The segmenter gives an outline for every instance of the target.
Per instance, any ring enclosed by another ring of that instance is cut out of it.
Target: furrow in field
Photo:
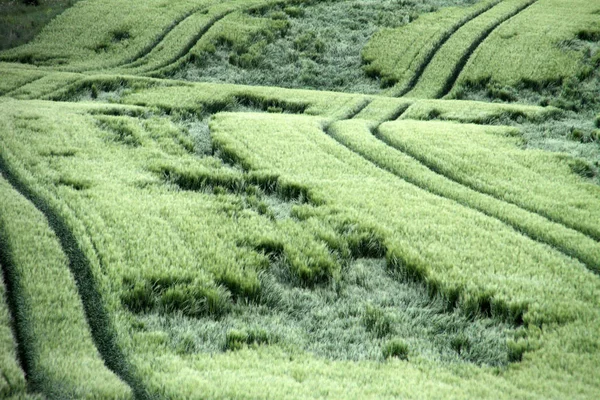
[[[438,98],[446,88],[447,83],[452,79],[458,66],[466,63],[465,57],[469,57],[478,43],[482,41],[500,24],[532,4],[536,0],[505,0],[494,7],[465,24],[452,35],[439,49],[425,69],[412,90],[406,94],[407,97],[422,98]]]
[[[530,7],[538,1],[536,0],[531,0],[496,22],[482,33],[469,47],[456,64],[451,74],[440,91],[436,96],[437,99],[447,95],[452,89],[466,65],[468,61],[479,46],[480,47],[487,37],[499,27]]]
[[[113,328],[91,268],[90,262],[81,248],[77,239],[68,224],[56,210],[41,196],[27,186],[8,164],[5,153],[0,159],[0,173],[14,190],[31,204],[35,211],[41,213],[47,222],[49,229],[53,232],[64,255],[70,271],[75,282],[77,294],[81,302],[92,340],[106,367],[115,374],[131,388],[136,399],[146,399],[148,395],[134,374],[122,351],[117,343],[116,333]],[[102,373],[98,369],[96,373]],[[71,371],[63,371],[67,374]]]
[[[182,63],[189,55],[188,54],[200,39],[216,24],[234,11],[233,8],[220,13],[215,16],[194,35],[182,49],[172,58],[153,67],[150,75],[160,74],[160,72],[163,68],[167,70]]]
[[[9,259],[5,244],[6,240],[0,235],[0,312],[2,312],[0,329],[6,328],[6,325],[10,325],[8,332],[0,331],[0,340],[5,340],[4,335],[8,333],[9,337],[8,340],[13,341],[14,348],[8,350],[3,346],[0,349],[4,352],[0,354],[0,358],[3,362],[2,368],[0,368],[0,395],[7,394],[3,392],[14,391],[10,387],[18,383],[23,386],[24,380],[30,373],[30,369],[27,356],[24,337],[27,333],[22,329],[24,325],[23,321],[24,313],[20,306],[15,294],[18,290],[14,277],[13,269]],[[0,234],[4,235],[2,227],[0,225]],[[10,386],[7,391],[4,387],[4,385]],[[0,343],[0,345],[5,345],[7,343]]]
[[[47,75],[41,75],[43,76],[38,76],[32,79],[22,82],[20,82],[18,86],[10,88],[10,89],[5,92],[3,92],[0,88],[0,96],[9,96],[16,91],[17,91],[26,86],[42,79]]]
[[[412,157],[388,145],[378,133],[378,125],[373,125],[365,121],[357,121],[351,126],[352,122],[345,120],[342,124],[327,128],[325,132],[339,143],[378,167],[428,192],[451,200],[502,222],[535,241],[549,245],[566,255],[577,259],[595,273],[600,273],[600,245],[580,233],[525,210],[490,196],[476,192],[431,170]]]
[[[500,3],[500,1],[490,3],[490,4],[485,7],[469,15],[454,25],[441,36],[432,46],[426,54],[424,58],[417,67],[409,81],[396,95],[397,98],[405,95],[414,88],[423,73],[441,47],[463,26]],[[416,60],[412,59],[411,65]]]
[[[568,158],[539,151],[524,151],[518,148],[516,139],[510,137],[511,132],[503,132],[501,127],[486,127],[487,131],[476,125],[457,125],[453,123],[410,121],[405,120],[395,125],[383,124],[379,136],[386,144],[410,156],[435,173],[481,194],[490,196],[578,232],[596,243],[600,240],[600,234],[594,221],[599,212],[595,206],[600,195],[596,186],[581,180],[573,174]],[[418,137],[410,134],[416,130],[420,133]],[[599,259],[597,254],[594,264],[598,264]],[[455,130],[461,130],[459,135]]]
[[[154,42],[151,43],[145,48],[129,60],[126,61],[119,67],[128,68],[137,66],[147,60],[140,60],[147,56],[158,46],[162,43],[167,36],[179,26],[194,15],[198,13],[203,11],[204,8],[197,8],[187,12],[174,21],[158,35]]]
[[[341,119],[352,119],[356,117],[358,115],[372,103],[373,99],[367,99],[369,98],[365,99],[364,100],[364,101],[358,104],[359,105],[353,108],[354,109],[349,110],[347,115],[343,118]]]

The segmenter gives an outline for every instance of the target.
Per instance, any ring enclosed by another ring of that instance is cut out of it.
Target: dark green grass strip
[[[466,51],[455,66],[451,75],[445,83],[444,86],[436,96],[436,98],[440,98],[446,95],[450,92],[467,63],[473,54],[491,33],[496,30],[499,26],[513,18],[537,2],[537,0],[533,0],[525,4],[503,18],[483,32],[478,39],[473,42]]]
[[[6,291],[6,301],[10,315],[12,324],[11,328],[15,339],[18,362],[24,373],[26,379],[30,376],[32,360],[27,349],[26,344],[31,342],[30,334],[31,330],[27,329],[27,323],[23,303],[19,296],[19,278],[16,273],[8,245],[6,230],[0,220],[0,268],[5,285]]]
[[[79,245],[75,236],[66,223],[48,203],[29,188],[12,172],[4,158],[0,154],[0,173],[11,184],[13,188],[28,200],[41,212],[46,216],[50,227],[56,235],[64,252],[68,259],[70,269],[73,274],[79,293],[94,342],[106,366],[131,387],[136,399],[142,400],[151,398],[139,379],[135,376],[132,366],[127,362],[124,354],[118,345],[116,335],[107,312],[103,305],[103,301],[92,272],[90,263]],[[26,351],[19,349],[25,372],[29,369]],[[18,343],[26,343],[26,333],[20,332],[17,336]],[[24,323],[24,315],[17,313],[17,322]],[[11,263],[7,263],[9,273]],[[11,289],[15,288],[13,279]],[[12,307],[18,307],[18,303]]]
[[[467,18],[462,20],[445,33],[429,52],[422,63],[418,67],[408,84],[394,97],[401,97],[413,89],[425,70],[441,47],[449,40],[451,36],[455,33],[462,27],[475,18],[499,4],[501,0],[499,0],[476,12]]]
[[[218,15],[211,20],[202,28],[174,58],[159,65],[150,73],[148,75],[152,76],[156,76],[160,77],[164,75],[162,71],[164,69],[175,66],[182,62],[185,57],[188,57],[191,50],[204,35],[217,23],[226,17],[235,10],[230,10]]]
[[[204,10],[206,8],[202,7],[191,10],[172,22],[155,40],[155,41],[142,50],[136,55],[129,60],[124,62],[121,66],[125,68],[138,66],[138,61],[149,54],[164,40],[167,35],[175,29],[182,23],[189,18],[195,14]]]

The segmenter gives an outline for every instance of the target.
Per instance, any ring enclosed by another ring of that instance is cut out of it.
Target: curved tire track
[[[549,246],[568,257],[572,257],[580,262],[589,270],[596,274],[600,274],[600,266],[575,253],[567,247],[561,246],[541,237],[537,237],[527,231],[524,227],[514,223],[491,212],[483,207],[476,207],[467,202],[430,189],[416,180],[400,176],[391,169],[383,165],[375,159],[351,148],[339,140],[330,131],[331,123],[322,128],[324,133],[346,148],[369,162],[375,166],[431,194],[447,199],[486,216],[497,220],[532,240]],[[433,173],[449,180],[467,189],[484,196],[488,196],[499,202],[505,203],[515,207],[525,212],[539,216],[550,223],[554,223],[563,227],[577,232],[594,241],[595,239],[577,229],[568,226],[560,222],[539,213],[523,208],[518,205],[498,198],[490,194],[480,191],[462,183],[434,169],[429,165],[414,155],[397,148],[383,139],[379,133],[379,128],[383,123],[393,121],[392,119],[378,124],[371,129],[373,136],[383,144],[407,155],[428,169]],[[399,118],[405,113],[408,107],[398,111],[398,114],[395,119]],[[344,121],[348,119],[342,119],[334,122]]]
[[[141,59],[149,54],[164,40],[166,36],[174,30],[182,23],[186,20],[191,17],[195,14],[206,9],[203,7],[194,9],[182,15],[180,18],[173,21],[154,41],[154,42],[143,49],[136,55],[130,59],[119,65],[116,67],[128,68],[132,67],[136,67]]]
[[[69,266],[75,280],[90,331],[94,342],[106,366],[122,380],[131,387],[136,399],[146,400],[151,397],[136,376],[132,366],[127,362],[124,354],[118,344],[117,336],[110,319],[108,312],[104,307],[104,302],[92,272],[92,268],[88,259],[68,225],[61,217],[46,201],[27,186],[11,169],[4,158],[0,154],[0,173],[11,185],[18,192],[35,206],[46,218],[50,227],[57,237],[64,253],[67,257]],[[23,369],[29,368],[26,361]]]
[[[183,61],[187,57],[188,57],[191,50],[212,27],[230,14],[236,10],[229,10],[220,14],[219,14],[210,20],[188,43],[177,55],[170,60],[158,65],[151,70],[149,74],[151,76],[158,76],[162,75],[162,69],[169,69]]]
[[[441,38],[427,54],[423,62],[418,67],[409,82],[395,97],[401,97],[413,89],[427,67],[431,62],[438,51],[451,37],[455,33],[461,28],[468,23],[482,14],[499,4],[502,0],[498,0],[479,10],[478,10],[473,14],[462,20],[457,24],[451,27],[451,29],[444,33]]]
[[[496,23],[483,32],[477,40],[471,44],[455,66],[453,70],[452,74],[446,82],[436,98],[441,98],[447,95],[451,91],[468,61],[474,53],[491,34],[499,27],[530,7],[538,1],[536,0],[532,0],[504,17]]]

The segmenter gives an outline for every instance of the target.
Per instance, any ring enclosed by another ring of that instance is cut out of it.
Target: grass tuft
[[[384,359],[397,358],[401,360],[408,360],[409,351],[409,347],[407,343],[403,340],[399,338],[395,338],[388,341],[384,346],[382,350],[383,357]]]

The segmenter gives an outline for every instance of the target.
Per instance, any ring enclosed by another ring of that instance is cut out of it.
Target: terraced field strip
[[[450,36],[446,42],[441,45],[422,72],[412,90],[404,94],[408,97],[419,98],[440,98],[449,92],[469,58],[480,44],[500,25],[535,3],[538,0],[504,0],[490,9],[464,24]]]
[[[363,51],[363,59],[368,64],[366,73],[380,75],[384,81],[395,86],[387,92],[394,96],[402,96],[413,88],[426,67],[439,49],[459,28],[497,4],[502,0],[486,0],[467,8],[461,7],[447,8],[441,11],[422,16],[415,21],[401,28],[383,30],[375,34]]]
[[[244,105],[269,111],[270,108],[287,113],[305,113],[309,115],[317,115],[335,119],[343,119],[365,104],[371,96],[335,92],[253,86],[225,84],[204,83],[182,84],[177,81],[163,81],[174,85],[169,87],[152,87],[127,94],[121,99],[121,103],[151,107],[155,107],[165,110],[183,110],[199,114],[216,112],[240,105]],[[92,77],[86,84],[93,82],[106,82],[106,77]],[[63,94],[57,93],[55,98],[62,98]],[[76,91],[75,87],[67,91]]]
[[[0,194],[3,206],[0,215],[0,228],[2,235],[0,254],[6,282],[10,283],[10,293],[22,361],[30,388],[50,398],[69,398],[126,399],[132,397],[129,387],[107,369],[94,344],[77,290],[77,286],[69,270],[68,261],[62,250],[58,239],[50,228],[44,215],[10,185],[4,178],[0,178]],[[0,168],[6,178],[6,164],[2,160]]]
[[[566,254],[579,260],[594,272],[600,273],[600,244],[579,232],[513,205],[473,190],[431,170],[412,157],[388,145],[379,138],[378,125],[364,120],[337,121],[327,131],[334,139],[379,167],[392,173],[402,179],[432,193],[449,199],[498,219],[534,240],[547,244]],[[511,129],[509,128],[492,128],[496,129]]]
[[[430,169],[474,190],[497,198],[580,232],[596,241],[600,240],[600,227],[597,222],[600,218],[600,187],[573,174],[572,166],[575,161],[564,155],[535,150],[523,150],[519,147],[520,139],[509,134],[504,130],[491,127],[483,128],[476,125],[461,125],[430,121],[426,122],[404,120],[382,124],[380,128],[381,137],[390,145],[418,160]]]
[[[597,1],[581,0],[539,0],[528,8],[498,26],[474,50],[462,69],[455,71],[453,78],[456,82],[454,90],[449,88],[451,97],[459,93],[461,87],[477,87],[490,81],[500,85],[514,85],[525,84],[530,87],[540,88],[550,83],[557,83],[568,77],[576,76],[580,70],[584,52],[559,45],[578,38],[582,32],[598,32],[598,5]]]

